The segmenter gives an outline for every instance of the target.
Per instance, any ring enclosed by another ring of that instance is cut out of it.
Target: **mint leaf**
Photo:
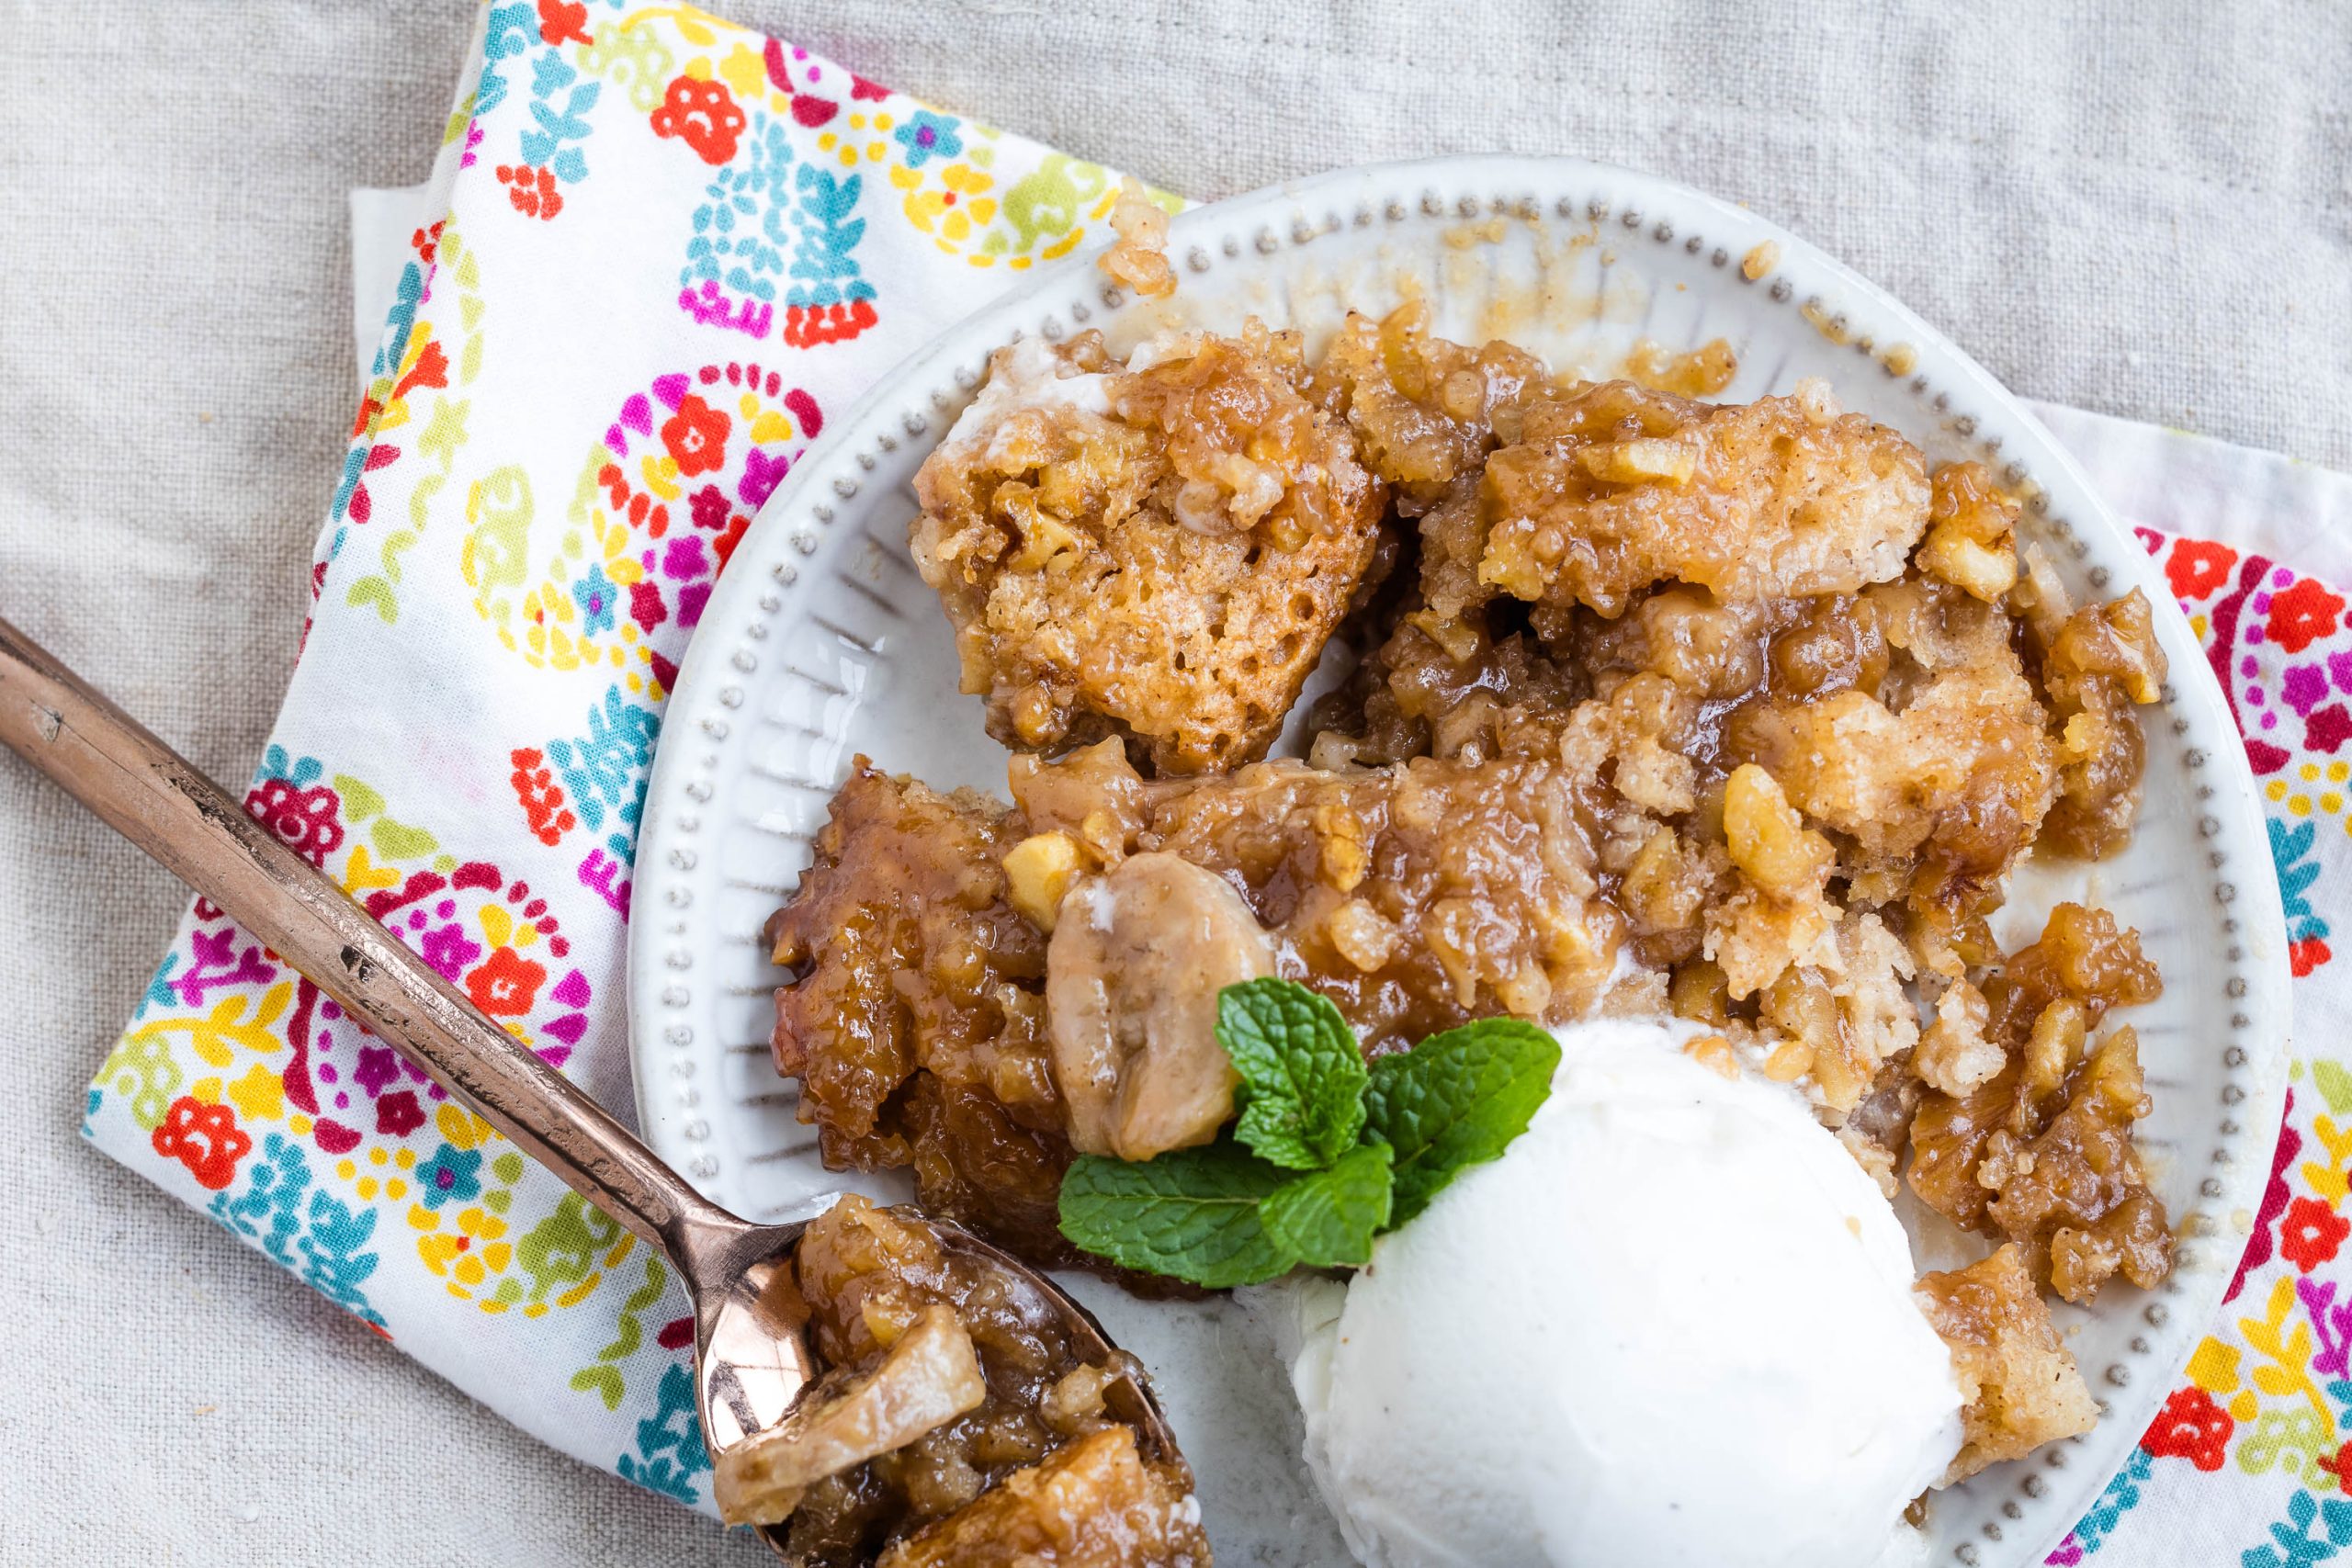
[[[1385,1144],[1362,1144],[1349,1150],[1327,1169],[1296,1177],[1262,1199],[1259,1207],[1264,1232],[1273,1244],[1300,1261],[1317,1267],[1359,1267],[1369,1261],[1374,1235],[1387,1224],[1392,1209],[1392,1148]]]
[[[1561,1052],[1548,1032],[1521,1020],[1491,1018],[1431,1036],[1408,1051],[1381,1057],[1371,1065],[1365,1099],[1368,1134],[1395,1149],[1394,1227],[1410,1221],[1462,1168],[1499,1156],[1548,1096]]]
[[[1285,1168],[1309,1170],[1329,1166],[1356,1143],[1365,1119],[1362,1097],[1368,1075],[1355,1036],[1332,1002],[1302,985],[1280,978],[1263,978],[1227,987],[1219,992],[1216,1036],[1243,1080],[1238,1097],[1242,1110],[1233,1135],[1260,1156]]]
[[[1261,1282],[1286,1272],[1296,1259],[1270,1240],[1261,1224],[1260,1201],[1284,1183],[1283,1172],[1228,1141],[1173,1152],[1141,1164],[1087,1155],[1076,1159],[1063,1178],[1058,1204],[1060,1232],[1076,1246],[1126,1268],[1169,1276],[1214,1289]]]

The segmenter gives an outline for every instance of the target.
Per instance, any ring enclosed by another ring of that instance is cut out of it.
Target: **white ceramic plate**
[[[2038,1562],[2081,1514],[2136,1439],[2220,1301],[2267,1166],[2288,1022],[2286,942],[2263,822],[2237,738],[2204,661],[2148,556],[2039,424],[1985,371],[1900,304],[1815,249],[1744,209],[1636,173],[1572,160],[1479,157],[1349,170],[1191,211],[1171,228],[1181,288],[1171,302],[1125,301],[1084,256],[1042,273],[898,369],[811,451],[759,514],[706,612],[670,706],[643,821],[629,969],[634,1069],[643,1127],[653,1146],[718,1202],[755,1218],[806,1213],[849,1182],[824,1169],[767,1055],[775,971],[759,940],[763,922],[796,883],[832,790],[856,751],[938,784],[1004,790],[1004,753],[984,737],[978,699],[960,695],[946,620],[906,554],[913,474],[976,387],[989,351],[1021,335],[1102,329],[1119,351],[1166,323],[1236,328],[1246,312],[1317,334],[1351,306],[1377,312],[1414,293],[1431,301],[1436,331],[1465,342],[1500,335],[1546,355],[1555,371],[1609,375],[1641,337],[1677,350],[1724,336],[1740,356],[1728,400],[1788,390],[1801,376],[1827,377],[1844,403],[1903,430],[1938,461],[1977,457],[2030,492],[2028,535],[2049,542],[2081,593],[2146,590],[2174,671],[2165,708],[2149,715],[2145,805],[2131,852],[2066,884],[2136,927],[2166,981],[2163,1000],[2134,1014],[2155,1109],[2142,1131],[2162,1195],[2187,1238],[2174,1279],[2154,1294],[2111,1285],[2090,1314],[2068,1314],[2075,1354],[2109,1414],[2096,1432],[1941,1494],[1932,1513],[1933,1559],[1978,1568]],[[1347,1561],[1297,1464],[1297,1418],[1270,1348],[1233,1303],[1144,1304],[1085,1280],[1076,1288],[1151,1369],[1195,1469],[1221,1562],[1290,1565]]]

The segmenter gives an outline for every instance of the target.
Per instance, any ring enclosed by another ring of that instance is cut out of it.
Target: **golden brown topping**
[[[1827,877],[1836,855],[1827,840],[1808,829],[1772,775],[1753,762],[1738,766],[1727,778],[1724,807],[1724,840],[1731,859],[1755,886],[1777,899],[1794,899],[1817,894]]]
[[[1173,295],[1177,281],[1165,254],[1169,214],[1154,201],[1141,183],[1131,176],[1124,181],[1110,220],[1118,241],[1100,257],[1097,264],[1107,276],[1148,299]]]
[[[1046,940],[1012,906],[1001,856],[1023,835],[1006,808],[967,791],[948,795],[875,772],[861,757],[833,803],[797,893],[769,926],[776,961],[797,973],[778,993],[775,1051],[779,1072],[802,1080],[799,1117],[819,1126],[821,1155],[832,1168],[881,1169],[915,1166],[922,1201],[936,1213],[970,1224],[1032,1258],[1068,1260],[1054,1207],[1069,1152],[1045,1034]]]
[[[2158,985],[2132,932],[2119,932],[2107,913],[2064,904],[2053,911],[2040,941],[2014,955],[1984,984],[1988,1039],[2005,1050],[2007,1066],[1967,1093],[1929,1092],[1912,1121],[1909,1182],[1921,1200],[1960,1225],[2018,1243],[2030,1267],[2068,1301],[2087,1302],[2115,1272],[2146,1287],[2159,1282],[2169,1269],[2172,1242],[2162,1204],[2149,1188],[2132,1141],[2133,1124],[2148,1111],[2133,1031],[2119,1027],[2093,1048],[2087,1037],[2108,1008],[2153,1000]]]
[[[1478,598],[1498,590],[1543,607],[1535,625],[1550,636],[1570,605],[1584,604],[1613,618],[1645,587],[1672,579],[1708,589],[1725,601],[1848,592],[1896,577],[1927,523],[1928,491],[1921,455],[1894,432],[1794,396],[1727,406],[1696,403],[1620,381],[1529,400],[1521,417],[1518,439],[1491,456],[1474,505],[1448,514],[1438,556],[1443,562],[1474,562]],[[1611,455],[1589,466],[1582,453],[1595,447],[1662,454],[1654,461]]]
[[[2019,1248],[2007,1244],[1985,1258],[1962,1269],[1924,1275],[1917,1287],[1930,1322],[1951,1348],[1962,1398],[1963,1445],[1941,1483],[1950,1484],[1996,1463],[2023,1456],[2042,1444],[2091,1430],[2098,1416],[2098,1407],[2055,1329]]]
[[[1494,441],[1494,421],[1524,389],[1546,378],[1541,362],[1510,344],[1493,342],[1475,351],[1428,334],[1424,307],[1409,302],[1379,321],[1351,312],[1331,344],[1317,373],[1360,440],[1363,462],[1379,477],[1398,489],[1410,515],[1428,509],[1457,477],[1472,471]]]
[[[1133,1161],[1209,1142],[1231,1113],[1238,1076],[1215,1033],[1220,989],[1274,973],[1275,945],[1229,885],[1213,874],[1169,854],[1148,852],[1127,858],[1105,876],[1091,880],[1069,896],[1048,952],[1046,996],[1056,1076],[1068,1113],[1069,1138],[1076,1150]]]
[[[1374,559],[1382,492],[1355,459],[1347,429],[1307,401],[1295,339],[1255,330],[1238,339],[1192,339],[1138,371],[1069,373],[1092,342],[1051,354],[1028,342],[1000,352],[978,400],[917,476],[922,512],[911,528],[916,562],[955,624],[965,690],[988,694],[989,732],[1007,745],[1041,750],[1112,735],[1126,736],[1165,774],[1224,768],[1263,751]]]
[[[1923,1082],[1948,1095],[1963,1096],[1980,1088],[1998,1073],[2007,1059],[2000,1046],[1985,1037],[1989,1009],[1981,992],[1966,979],[1956,980],[1948,986],[1938,1001],[1934,1021],[1921,1034],[1913,1068]]]
[[[1011,768],[1017,812],[973,806],[927,850],[888,840],[888,814],[867,813],[873,847],[820,852],[796,1030],[845,1066],[815,1111],[828,1156],[914,1165],[929,1195],[989,1211],[999,1234],[1045,1228],[1068,1136],[1139,1151],[1197,1137],[1228,1101],[1195,1075],[1155,1129],[1115,1131],[1120,1052],[1157,1038],[1096,1008],[1057,1087],[1047,1071],[1035,931],[1077,942],[1072,886],[1109,886],[1136,857],[1172,856],[1233,900],[1231,928],[1272,942],[1273,966],[1329,996],[1375,1054],[1476,1017],[1673,1008],[1750,1070],[1799,1088],[1882,1179],[1906,1151],[1912,1185],[1961,1224],[2018,1242],[2029,1268],[2072,1295],[2161,1272],[2168,1251],[2131,1140],[2140,1092],[2130,1035],[2099,1035],[2100,1014],[2154,995],[2154,972],[2106,916],[2062,906],[2041,941],[2003,961],[1984,920],[2030,848],[2103,853],[2129,833],[2143,761],[2135,704],[2159,695],[2165,671],[2144,599],[2076,606],[2044,550],[2018,539],[2018,508],[1975,463],[1937,471],[1900,435],[1844,412],[1821,380],[1752,404],[1720,408],[1625,381],[1564,387],[1519,349],[1445,344],[1412,306],[1377,322],[1351,316],[1311,371],[1287,335],[1161,344],[1123,373],[1090,335],[999,368],[1006,395],[933,472],[919,535],[1000,734],[1037,748],[1096,743]],[[1359,660],[1312,716],[1310,761],[1237,765],[1265,742],[1343,607]],[[1002,953],[913,923],[898,902],[910,877],[996,877],[953,925],[1012,919],[1031,942]],[[1362,556],[1305,572],[1329,598],[1283,604],[1316,627],[1266,682],[1262,610],[1348,525],[1364,531]],[[1222,616],[1141,655],[1074,631],[1086,618],[1183,628],[1212,600]],[[839,984],[865,944],[912,925],[891,993]],[[890,864],[878,913],[837,897],[825,856]],[[1650,383],[1733,372],[1713,345],[1680,361],[1637,353],[1628,368]],[[1246,537],[1252,553],[1227,578],[1187,563]],[[1113,1085],[1092,1114],[1062,1093],[1090,1073]],[[1369,500],[1351,512],[1329,476],[1350,462]],[[848,958],[824,955],[826,919],[849,921]],[[1122,679],[1181,665],[1192,685]],[[1151,611],[1107,598],[1148,581]],[[1375,526],[1383,485],[1403,525]]]
[[[889,1548],[876,1568],[1209,1568],[1210,1552],[1196,1505],[1183,1478],[1141,1460],[1130,1428],[1111,1426],[1061,1448],[1042,1463],[1014,1473],[958,1513]]]
[[[2042,841],[2057,852],[2096,859],[2115,852],[2127,841],[2137,812],[2144,741],[2133,705],[2156,701],[2167,672],[2166,660],[2154,636],[2151,606],[2137,588],[2127,596],[2068,613],[2048,637],[2041,671],[2059,728],[2059,793],[2042,829]]]

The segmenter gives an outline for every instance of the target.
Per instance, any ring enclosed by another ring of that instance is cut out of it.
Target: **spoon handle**
[[[608,1214],[679,1262],[746,1226],[694,1190],[616,1120],[481,1011],[361,908],[336,885],[246,814],[242,805],[4,619],[0,619],[0,739],[192,887],[206,896],[492,1124]]]

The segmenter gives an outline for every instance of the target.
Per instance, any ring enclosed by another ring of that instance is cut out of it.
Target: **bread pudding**
[[[1219,770],[1263,753],[1377,555],[1384,491],[1357,459],[1344,425],[1309,398],[1308,376],[1295,336],[1251,330],[1237,340],[1204,336],[1169,345],[1150,363],[1112,364],[1094,333],[1057,350],[1032,339],[999,352],[982,393],[921,471],[913,558],[955,624],[965,690],[988,695],[989,733],[1011,747],[1048,748],[1117,734],[1167,773]]]
[[[2077,903],[2053,910],[2039,939],[2004,954],[1989,924],[2024,857],[2098,859],[2127,842],[2139,803],[2142,706],[2160,698],[2166,672],[2144,596],[2075,604],[1993,473],[1973,461],[1935,466],[1901,434],[1842,409],[1820,381],[1739,404],[1697,400],[1732,377],[1722,345],[1671,365],[1655,350],[1629,379],[1565,382],[1510,344],[1450,344],[1410,305],[1382,321],[1351,315],[1319,356],[1264,328],[1148,343],[1122,365],[1094,334],[1001,352],[977,402],[922,470],[912,549],[956,630],[966,690],[986,696],[988,731],[1009,748],[1008,800],[936,791],[858,760],[773,935],[781,988],[775,1053],[834,1168],[910,1170],[922,1203],[1041,1263],[1081,1262],[1054,1224],[1060,1174],[1080,1154],[1136,1161],[1210,1144],[1244,1103],[1204,998],[1258,976],[1299,981],[1329,1001],[1374,1060],[1471,1020],[1671,1016],[1698,1027],[1709,1062],[1788,1087],[1890,1194],[1898,1183],[1995,1251],[1920,1288],[1968,1400],[1957,1476],[2086,1427],[2093,1404],[2050,1320],[2043,1292],[2088,1303],[2114,1275],[2150,1287],[2171,1268],[2171,1231],[2132,1141],[2148,1107],[2131,1027],[2107,1017],[2159,994],[2134,932]],[[1351,667],[1312,707],[1305,756],[1266,756],[1327,652]]]

